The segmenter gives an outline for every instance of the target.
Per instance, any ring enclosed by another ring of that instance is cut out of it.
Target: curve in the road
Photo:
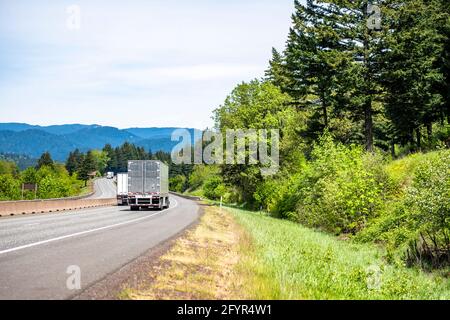
[[[108,225],[92,229],[90,229],[74,233],[64,235],[40,241],[34,242],[19,246],[3,250],[0,250],[0,255],[29,248],[45,244],[52,242],[70,238],[79,236],[94,232],[96,232],[113,228],[140,221],[152,218],[158,215],[174,209],[177,207],[178,203],[176,200],[172,201],[175,203],[172,207],[164,211],[161,211],[153,214],[138,218]],[[34,223],[33,225],[38,225],[41,223]]]
[[[77,266],[81,269],[81,291],[138,257],[147,251],[179,233],[198,219],[200,209],[196,202],[171,195],[175,206],[163,211],[147,211],[131,212],[128,208],[114,207],[85,210],[55,215],[47,214],[29,217],[9,218],[0,221],[0,299],[66,299],[78,294],[80,290],[71,290],[65,285],[71,275],[67,273],[69,266]]]
[[[112,179],[103,178],[99,178],[99,179],[94,180],[94,194],[87,198],[88,199],[104,199],[115,198],[117,194],[116,189],[116,185]]]

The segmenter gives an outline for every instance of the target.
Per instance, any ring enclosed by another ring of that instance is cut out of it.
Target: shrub
[[[38,189],[38,197],[41,199],[47,199],[56,198],[67,197],[71,195],[70,190],[71,192],[70,186],[66,181],[54,175],[47,175],[40,181]]]
[[[30,167],[25,170],[21,172],[21,179],[23,183],[36,183],[37,181],[37,172],[35,168],[34,167]]]
[[[311,152],[311,158],[308,162],[304,158],[298,160],[297,168],[290,168],[281,173],[275,180],[268,180],[258,188],[254,196],[258,203],[268,209],[271,214],[277,217],[285,218],[299,222],[307,226],[323,229],[337,234],[342,233],[356,233],[365,227],[367,221],[378,215],[383,208],[383,201],[386,195],[387,175],[383,169],[384,160],[381,155],[365,153],[359,146],[345,146],[339,143],[335,143],[329,134],[325,134]]]
[[[295,174],[291,176],[287,173],[284,173],[276,179],[267,180],[259,186],[254,196],[259,206],[267,210],[272,216],[296,221],[298,220],[296,212],[297,205],[300,200],[300,191],[301,180],[304,176],[304,172],[301,174]]]
[[[180,193],[185,191],[186,179],[187,178],[183,175],[178,175],[170,179],[170,190]]]
[[[196,165],[193,170],[189,178],[189,187],[191,190],[195,190],[201,188],[205,181],[212,176],[218,176],[220,172],[220,168],[218,166],[212,165]]]
[[[18,169],[17,165],[13,162],[10,161],[0,160],[0,174],[8,174],[15,175],[18,173]]]
[[[337,234],[342,233],[355,233],[364,228],[368,220],[376,216],[382,206],[382,197],[386,178],[382,171],[382,158],[378,155],[367,154],[360,147],[354,146],[347,147],[341,144],[335,144],[329,135],[325,135],[315,147],[312,152],[312,158],[299,185],[299,201],[297,206],[298,220],[305,225],[326,230]]]
[[[394,185],[395,196],[389,203],[388,209],[378,218],[373,221],[369,227],[358,235],[356,239],[363,241],[382,241],[386,243],[389,253],[388,258],[392,259],[399,255],[410,264],[418,264],[425,268],[449,265],[450,259],[449,251],[450,245],[450,150],[445,150],[423,155],[415,155],[395,162],[387,166],[389,174],[391,186]]]
[[[431,159],[425,162],[417,169],[412,186],[409,189],[404,201],[403,209],[406,215],[406,219],[403,222],[409,230],[413,230],[412,237],[409,242],[410,247],[407,251],[407,261],[410,263],[430,263],[433,268],[443,264],[450,265],[450,150],[439,153],[439,157]]]
[[[21,197],[21,192],[20,181],[16,179],[10,174],[0,174],[0,200],[19,200]]]
[[[203,187],[203,192],[205,196],[206,197],[212,200],[218,200],[221,198],[220,197],[224,196],[227,191],[227,189],[221,178],[217,176],[213,176],[206,181]]]

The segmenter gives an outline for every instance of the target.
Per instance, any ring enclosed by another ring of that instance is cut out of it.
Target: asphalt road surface
[[[171,195],[171,208],[161,211],[129,211],[129,207],[106,207],[68,212],[7,218],[0,218],[0,299],[69,299],[95,283],[186,228],[199,217],[199,207],[195,202]],[[81,289],[76,289],[78,271],[80,271]]]
[[[99,178],[94,181],[94,194],[91,196],[87,198],[90,199],[99,199],[112,198],[116,198],[117,191],[116,190],[116,185],[112,179],[103,178]]]

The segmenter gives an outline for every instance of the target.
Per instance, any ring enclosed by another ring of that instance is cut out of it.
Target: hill
[[[0,123],[0,153],[19,155],[32,158],[38,158],[44,151],[49,151],[54,159],[58,161],[65,161],[70,151],[72,151],[77,148],[84,152],[90,149],[97,149],[102,148],[106,144],[111,144],[114,148],[126,142],[133,143],[146,149],[155,152],[160,150],[170,152],[177,142],[171,142],[171,135],[174,130],[180,129],[175,127],[157,128],[140,128],[120,129],[108,126],[75,124],[44,126],[32,125],[24,123]],[[188,129],[191,133],[195,129]]]

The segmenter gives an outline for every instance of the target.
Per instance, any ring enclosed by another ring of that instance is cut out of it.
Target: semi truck
[[[128,162],[128,204],[131,210],[139,210],[145,208],[153,208],[161,210],[169,207],[170,203],[169,198],[169,173],[168,166],[163,162],[156,160],[132,160]]]
[[[120,206],[128,205],[128,173],[117,173],[116,178],[117,176],[117,204]]]

